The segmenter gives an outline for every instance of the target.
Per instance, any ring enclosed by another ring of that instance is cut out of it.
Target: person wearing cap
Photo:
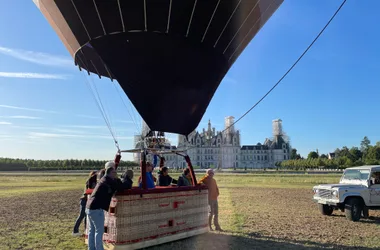
[[[205,176],[197,183],[207,185],[208,189],[208,193],[209,211],[209,215],[208,222],[210,230],[213,231],[212,226],[212,220],[213,220],[215,228],[218,231],[223,231],[220,226],[218,220],[218,202],[219,190],[216,181],[213,177],[214,177],[214,173],[213,169],[208,169]]]
[[[89,225],[88,240],[88,250],[104,250],[103,245],[104,221],[105,217],[104,215],[104,211],[108,211],[111,201],[113,195],[118,191],[123,191],[123,186],[121,180],[117,176],[114,163],[110,162],[106,164],[105,176],[103,176],[97,184],[92,193],[89,197],[86,206],[86,214],[87,214],[90,226]]]
[[[75,236],[79,236],[83,235],[79,233],[79,229],[80,225],[84,218],[84,224],[86,229],[86,217],[85,208],[86,210],[87,197],[86,190],[88,189],[92,189],[96,186],[97,180],[97,171],[91,171],[89,175],[89,178],[87,179],[84,192],[81,198],[80,199],[80,213],[76,220],[73,230],[72,235]]]

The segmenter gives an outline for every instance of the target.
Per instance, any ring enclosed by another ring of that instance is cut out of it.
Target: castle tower
[[[276,119],[272,121],[273,135],[275,137],[279,136],[283,136],[284,134],[283,135],[282,120],[280,119]]]
[[[234,125],[233,126],[234,122],[234,117],[232,116],[227,116],[229,117],[225,117],[225,128],[227,133],[233,133],[235,132]]]

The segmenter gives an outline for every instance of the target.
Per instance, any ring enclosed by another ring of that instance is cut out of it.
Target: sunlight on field
[[[300,174],[227,174],[216,173],[216,178],[220,187],[219,208],[220,223],[225,232],[221,233],[215,232],[151,248],[153,249],[289,249],[303,250],[308,249],[380,249],[380,244],[378,240],[379,222],[380,213],[376,211],[370,211],[371,218],[356,223],[348,222],[341,212],[335,212],[332,217],[321,216],[315,204],[311,202],[311,186],[321,183],[336,183],[341,176],[333,174],[314,175]],[[70,235],[74,222],[79,211],[79,198],[82,193],[87,174],[63,175],[41,174],[7,175],[0,176],[0,240],[0,249],[86,249],[82,238],[75,238]],[[177,177],[179,173],[173,173],[172,177]],[[135,173],[135,183],[139,174]]]

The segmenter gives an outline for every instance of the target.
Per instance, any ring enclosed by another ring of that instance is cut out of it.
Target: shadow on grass
[[[312,241],[297,241],[286,239],[280,239],[267,237],[263,237],[256,233],[242,236],[240,235],[232,235],[224,233],[209,233],[206,234],[168,243],[148,248],[149,250],[178,249],[182,250],[205,249],[209,250],[213,249],[217,250],[228,249],[272,249],[299,250],[328,249],[357,250],[371,250],[376,248],[359,247],[355,246],[347,246],[336,244],[321,243]]]
[[[358,223],[375,224],[380,224],[380,218],[378,217],[369,216],[368,218],[361,218],[360,221],[356,222],[352,222],[354,223]],[[337,217],[342,218],[346,216],[342,214],[333,214],[329,216],[333,217]]]

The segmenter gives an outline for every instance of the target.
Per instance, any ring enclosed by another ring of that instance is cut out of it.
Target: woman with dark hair
[[[124,189],[131,189],[133,184],[133,176],[134,174],[132,170],[129,169],[127,170],[122,174],[121,179],[123,186]]]
[[[84,218],[84,224],[86,229],[86,223],[87,223],[85,210],[87,201],[87,197],[86,190],[95,188],[97,181],[97,171],[91,171],[89,175],[89,178],[87,179],[85,188],[84,193],[80,199],[80,213],[77,219],[76,220],[72,235],[75,236],[81,236],[81,234],[79,232],[79,228],[82,221]]]
[[[170,176],[168,174],[168,168],[166,167],[162,167],[160,173],[158,177],[157,186],[167,186],[171,185],[171,183],[177,184],[177,180],[175,180]]]

